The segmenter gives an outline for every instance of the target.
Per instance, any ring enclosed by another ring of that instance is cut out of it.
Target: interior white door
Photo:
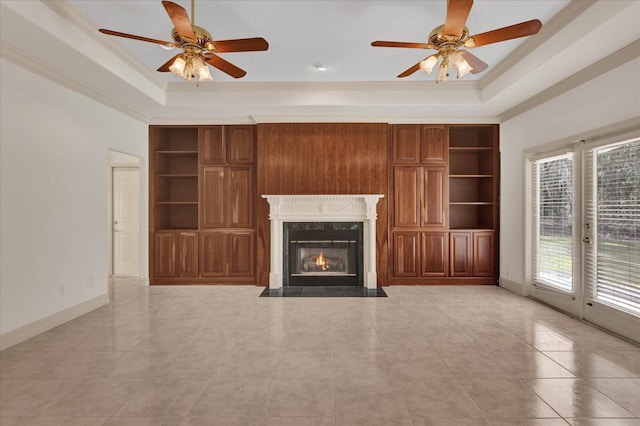
[[[113,227],[113,252],[113,276],[128,276],[139,275],[139,169],[135,167],[113,167]]]

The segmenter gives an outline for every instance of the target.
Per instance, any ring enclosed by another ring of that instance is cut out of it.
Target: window
[[[586,227],[591,230],[585,239],[590,243],[586,249],[586,272],[588,287],[587,295],[591,300],[606,304],[640,317],[640,138],[630,141],[594,148],[586,152],[585,175],[587,223]]]
[[[573,291],[574,249],[574,181],[573,153],[542,159],[533,162],[533,192],[534,196],[533,209],[534,226],[533,277],[535,283],[554,288],[569,293]]]

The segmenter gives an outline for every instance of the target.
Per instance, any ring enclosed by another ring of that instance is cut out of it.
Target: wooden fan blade
[[[405,48],[428,49],[437,49],[434,45],[426,43],[403,42],[387,41],[375,41],[370,44],[375,47],[382,47]]]
[[[166,72],[170,71],[169,68],[173,63],[176,59],[177,57],[181,55],[181,52],[173,57],[157,69],[158,72]]]
[[[476,47],[517,38],[536,34],[542,26],[542,23],[536,19],[534,20],[528,21],[494,30],[472,36],[473,41],[473,45],[467,45],[467,47]]]
[[[240,78],[246,75],[246,71],[245,71],[220,57],[215,55],[213,55],[209,60],[208,58],[207,63],[235,78]]]
[[[245,39],[224,40],[216,41],[212,41],[215,47],[215,51],[220,53],[233,52],[260,51],[267,51],[269,46],[267,41],[263,38],[247,38]]]
[[[177,32],[181,38],[192,42],[196,42],[197,38],[193,30],[191,22],[185,9],[179,5],[170,1],[164,0],[162,3],[170,18]]]
[[[444,35],[451,35],[459,38],[462,34],[470,11],[473,4],[473,0],[449,0],[446,18],[443,31]]]
[[[99,33],[100,32],[104,34],[116,36],[126,38],[158,44],[167,46],[171,46],[175,47],[175,43],[171,42],[154,39],[149,38],[130,34],[114,31],[106,29],[99,29]]]
[[[403,72],[397,76],[397,78],[401,78],[406,77],[411,75],[420,69],[420,63],[423,61],[420,61]]]
[[[458,51],[472,68],[471,73],[476,74],[482,72],[488,68],[488,64],[485,63],[474,55],[467,51],[460,48]]]

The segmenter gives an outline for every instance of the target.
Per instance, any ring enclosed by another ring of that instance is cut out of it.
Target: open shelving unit
[[[155,128],[151,131],[156,133],[151,137],[150,152],[153,163],[152,168],[154,172],[153,202],[154,214],[154,230],[198,230],[198,128],[189,128],[173,127],[171,128]]]
[[[495,224],[497,197],[497,128],[493,125],[464,125],[456,126],[452,125],[449,130],[449,195],[450,229],[494,229]]]

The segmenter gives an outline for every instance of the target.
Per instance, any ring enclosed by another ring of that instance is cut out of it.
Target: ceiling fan
[[[542,23],[536,19],[470,36],[469,31],[465,25],[474,0],[448,0],[448,5],[445,23],[433,29],[429,35],[427,43],[383,41],[375,41],[370,44],[375,47],[392,47],[399,48],[432,49],[437,50],[437,53],[431,55],[406,70],[396,77],[401,78],[406,77],[414,73],[419,69],[429,74],[440,59],[442,59],[435,82],[446,81],[449,74],[449,68],[457,68],[458,78],[463,76],[470,72],[474,75],[485,70],[489,66],[478,58],[462,48],[472,48],[535,34],[541,29]]]
[[[166,48],[180,48],[184,51],[176,55],[156,70],[160,72],[166,72],[170,71],[186,80],[191,80],[197,76],[199,81],[213,80],[206,63],[235,78],[240,78],[246,75],[246,71],[223,59],[216,54],[221,53],[256,51],[268,51],[268,43],[263,37],[254,38],[223,40],[213,40],[210,34],[205,29],[195,25],[195,17],[194,0],[191,0],[191,21],[184,7],[170,1],[161,1],[174,26],[172,30],[172,42],[165,41],[104,29],[99,29],[100,32],[109,35],[127,38],[158,44]]]

